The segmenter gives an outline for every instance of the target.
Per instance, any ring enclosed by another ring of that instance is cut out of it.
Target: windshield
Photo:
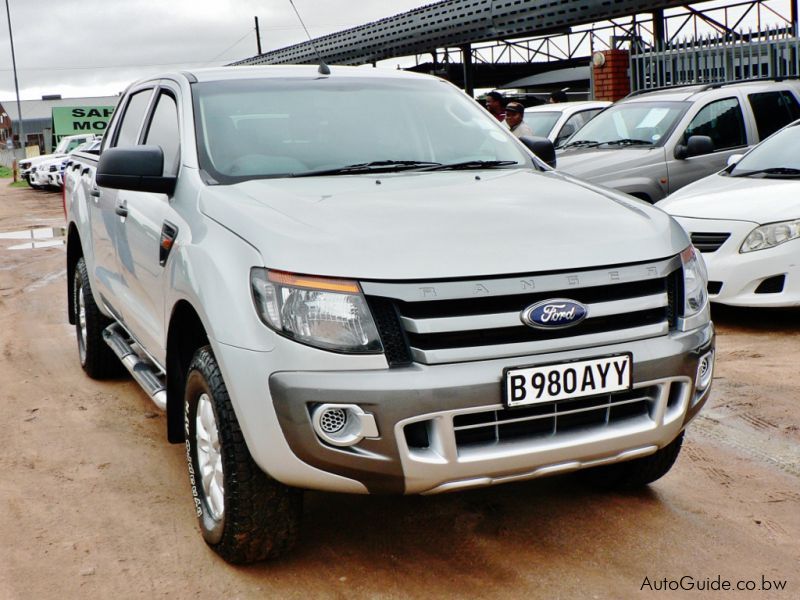
[[[53,153],[66,153],[73,148],[83,142],[76,142],[72,139],[64,138],[59,141]]]
[[[580,143],[597,145],[621,142],[638,143],[642,145],[659,145],[664,143],[679,119],[688,108],[689,103],[681,102],[657,102],[629,102],[613,105],[602,112],[576,132],[567,142],[566,147],[582,145]]]
[[[370,170],[403,170],[486,160],[493,168],[514,168],[514,164],[532,166],[532,162],[511,135],[479,105],[448,84],[435,79],[425,80],[353,77],[334,77],[281,79],[277,78],[199,83],[193,86],[196,128],[201,167],[219,183],[230,183],[255,178],[299,176],[305,174],[347,174]]]
[[[795,177],[800,171],[800,122],[796,122],[763,141],[745,156],[728,172],[732,175],[739,176],[746,176],[751,173],[766,176],[792,174],[793,170]]]
[[[561,115],[561,113],[556,111],[532,111],[524,113],[524,121],[531,129],[536,136],[547,137],[550,133]]]

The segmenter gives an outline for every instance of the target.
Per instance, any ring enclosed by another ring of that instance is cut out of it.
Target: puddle
[[[63,227],[32,227],[28,229],[9,232],[0,232],[0,240],[19,241],[25,240],[25,242],[8,246],[7,249],[12,250],[21,250],[43,248],[62,246],[65,242],[64,237],[67,230]]]

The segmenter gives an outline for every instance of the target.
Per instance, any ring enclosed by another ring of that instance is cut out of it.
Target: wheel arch
[[[167,337],[166,367],[167,389],[167,436],[170,443],[181,443],[185,441],[183,418],[183,395],[188,369],[194,354],[197,349],[209,343],[209,338],[202,320],[190,302],[182,299],[177,302],[173,308],[169,322]]]
[[[70,223],[67,237],[66,260],[67,262],[66,267],[68,292],[68,319],[70,324],[75,325],[74,288],[74,279],[76,266],[79,260],[83,255],[81,242],[77,227],[74,223]]]

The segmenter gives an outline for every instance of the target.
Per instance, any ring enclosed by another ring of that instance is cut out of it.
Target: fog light
[[[701,392],[708,388],[713,376],[714,364],[714,351],[710,351],[702,356],[699,361],[696,378],[696,391]]]
[[[365,438],[375,438],[379,437],[378,431],[374,416],[363,411],[359,406],[351,404],[322,404],[314,409],[312,413],[312,425],[318,436],[327,443],[340,447],[351,446],[356,444]]]

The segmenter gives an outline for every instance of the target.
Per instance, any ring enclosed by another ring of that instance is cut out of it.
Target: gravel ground
[[[296,551],[281,561],[243,568],[231,567],[206,548],[199,534],[190,497],[182,447],[166,443],[164,418],[130,379],[100,383],[86,378],[78,364],[74,330],[67,324],[64,245],[32,248],[49,240],[13,239],[13,232],[39,226],[58,229],[64,225],[59,194],[9,188],[0,181],[0,419],[6,431],[0,459],[0,599],[124,598],[491,597],[516,598],[643,598],[680,577],[695,590],[669,592],[666,597],[706,597],[696,586],[754,581],[755,592],[732,592],[735,598],[800,598],[800,391],[795,375],[800,359],[800,310],[760,311],[713,309],[718,329],[718,365],[710,405],[688,430],[686,445],[672,472],[648,489],[632,493],[602,493],[583,487],[575,477],[561,477],[435,497],[357,497],[318,493],[307,493],[304,531]],[[762,590],[764,581],[786,581],[785,591]]]

